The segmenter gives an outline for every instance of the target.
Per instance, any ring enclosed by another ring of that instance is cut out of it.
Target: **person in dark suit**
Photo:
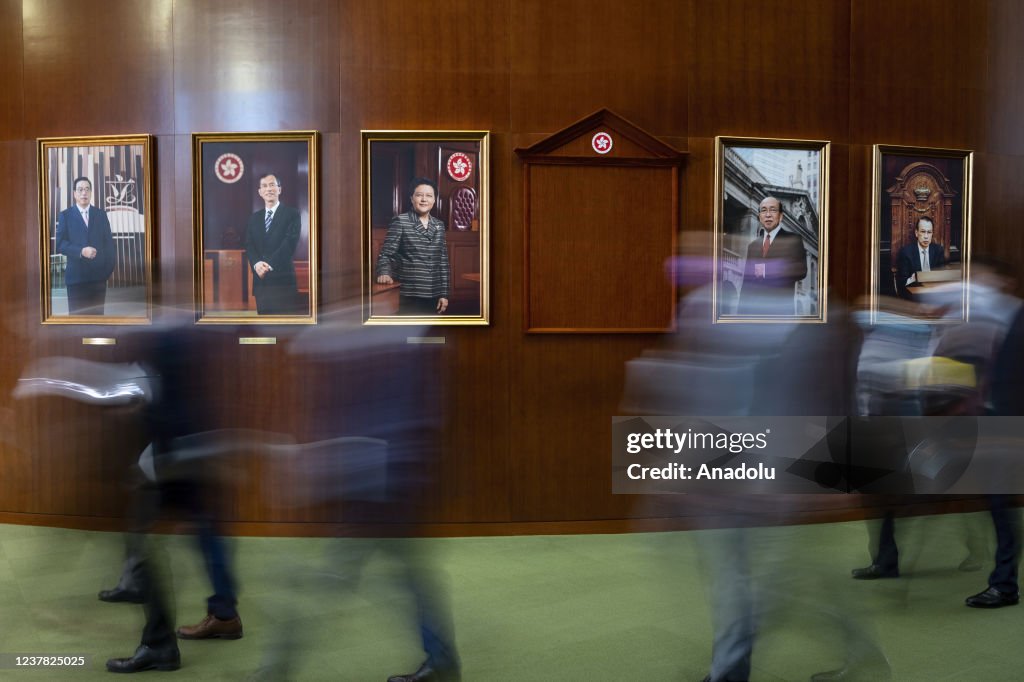
[[[940,268],[946,264],[945,252],[943,246],[933,241],[934,225],[932,219],[925,217],[920,217],[915,228],[916,243],[904,245],[900,250],[897,257],[897,266],[896,285],[902,298],[908,298],[907,286],[917,286],[917,273]]]
[[[1019,604],[1019,568],[1022,552],[1022,523],[1021,510],[1015,506],[1013,496],[1002,494],[989,495],[990,513],[993,521],[997,543],[993,569],[988,577],[988,588],[965,599],[965,605],[974,608],[999,608]],[[1016,315],[995,358],[991,379],[992,413],[996,416],[1010,416],[1017,417],[1024,414],[1024,349],[1024,310]]]
[[[211,372],[205,359],[210,351],[194,321],[167,310],[163,322],[143,335],[139,360],[154,388],[151,400],[145,403],[140,416],[151,444],[139,461],[128,541],[129,558],[118,587],[99,593],[102,601],[143,603],[145,616],[140,642],[132,656],[108,659],[106,666],[110,672],[131,673],[149,670],[177,670],[181,664],[177,639],[240,639],[244,632],[237,608],[237,590],[227,545],[215,521],[219,461],[212,455],[196,456],[195,451],[216,446],[224,440],[216,431],[211,402]],[[166,518],[174,511],[197,526],[199,545],[215,592],[207,601],[208,615],[196,625],[175,628],[175,601],[166,546],[151,531],[158,518]]]
[[[298,313],[298,296],[296,275],[293,261],[301,230],[300,213],[294,208],[282,205],[279,201],[281,185],[274,173],[260,177],[258,193],[265,203],[265,207],[252,214],[248,220],[246,231],[246,251],[249,264],[255,276],[253,280],[253,292],[256,298],[258,315],[293,315]]]
[[[748,245],[746,257],[743,284],[739,293],[738,313],[742,315],[794,315],[794,285],[807,276],[806,252],[801,236],[782,229],[783,215],[782,203],[776,198],[769,196],[762,200],[759,206],[758,218],[762,227],[757,238]]]
[[[65,277],[67,289],[69,314],[104,315],[104,310],[107,282],[116,265],[116,252],[109,221],[104,211],[91,205],[93,186],[87,177],[78,177],[73,182],[75,204],[60,213],[56,230],[56,251],[67,258]]]

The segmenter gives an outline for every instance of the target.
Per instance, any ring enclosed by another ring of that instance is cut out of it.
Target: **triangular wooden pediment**
[[[544,162],[576,161],[591,160],[597,163],[604,161],[615,163],[630,162],[679,163],[685,155],[629,121],[606,109],[602,109],[527,147],[515,149],[516,153],[525,161]],[[611,143],[611,149],[603,154],[595,149],[595,136],[606,133]]]

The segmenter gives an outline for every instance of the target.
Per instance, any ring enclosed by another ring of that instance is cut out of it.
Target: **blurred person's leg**
[[[991,538],[994,525],[980,514],[960,514],[965,543],[968,553],[957,568],[962,571],[969,572],[979,570],[984,566],[993,553]]]
[[[895,535],[895,515],[892,510],[888,510],[881,521],[868,521],[869,541],[869,549],[872,558],[870,566],[854,569],[851,576],[856,579],[867,580],[882,578],[894,578],[899,576],[899,553]]]
[[[997,546],[995,557],[995,566],[988,579],[989,587],[984,591],[967,598],[966,605],[977,608],[997,608],[1019,604],[1018,570],[1021,557],[1021,509],[1011,507],[1011,497],[1006,495],[991,495],[990,500],[990,511],[995,529]]]
[[[197,537],[214,593],[207,600],[208,612],[222,620],[230,620],[238,617],[235,582],[231,574],[227,543],[218,531],[214,522],[209,519],[202,519],[197,528]]]
[[[753,647],[756,634],[755,593],[751,572],[751,563],[748,530],[740,528],[698,532],[697,539],[706,575],[709,579],[713,628],[712,655],[708,682],[736,682],[749,679]]]
[[[415,600],[418,626],[426,659],[417,672],[389,677],[389,682],[453,681],[461,679],[461,664],[455,642],[454,626],[445,573],[439,566],[422,539],[401,539],[388,541],[384,545],[389,553],[400,562],[404,580]]]
[[[295,563],[287,557],[272,567],[277,576],[272,582],[280,587],[274,595],[276,603],[262,605],[271,613],[274,626],[268,637],[259,668],[248,678],[254,682],[276,682],[280,680],[292,679],[297,667],[304,658],[307,647],[311,647],[318,631],[300,606],[303,599],[324,599],[324,593],[329,590],[343,598],[353,593],[359,584],[364,567],[378,546],[379,541],[372,539],[345,539],[330,545],[323,564],[314,567],[304,563]]]
[[[188,513],[196,531],[196,540],[214,593],[207,600],[207,614],[198,624],[179,627],[177,635],[183,639],[240,639],[243,635],[243,626],[237,610],[236,586],[232,574],[226,540],[220,534],[217,525],[206,509],[204,495],[209,495],[209,490],[199,481],[192,480],[181,483],[178,492],[178,501]]]
[[[131,657],[109,659],[106,664],[109,671],[127,673],[149,670],[174,670],[180,667],[180,655],[174,632],[173,598],[165,589],[170,582],[166,569],[169,564],[161,548],[156,547],[157,543],[151,535],[144,544],[143,556],[136,569],[135,576],[143,598],[145,621],[139,647]],[[148,486],[142,490],[144,507],[151,505],[159,506],[160,491],[154,486]]]
[[[129,513],[129,528],[125,535],[125,556],[120,577],[115,588],[99,591],[99,600],[115,603],[119,602],[144,603],[145,599],[141,573],[146,551],[146,536],[158,516],[162,500],[161,492],[156,484],[145,479],[141,471],[136,468],[132,473],[136,478]]]

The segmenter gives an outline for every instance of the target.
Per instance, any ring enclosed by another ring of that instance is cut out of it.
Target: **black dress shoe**
[[[1019,594],[1015,592],[1013,593],[1002,592],[993,587],[990,587],[984,591],[967,598],[965,602],[967,606],[977,608],[998,608],[1006,606],[1017,605],[1019,602]]]
[[[127,602],[140,604],[144,603],[144,596],[140,591],[118,587],[108,590],[103,590],[98,593],[98,596],[101,601],[114,603],[119,602]]]
[[[408,674],[392,676],[388,678],[388,682],[459,682],[461,679],[460,671],[456,668],[444,667],[446,668],[434,668],[429,661],[423,663],[416,672]]]
[[[171,671],[180,668],[180,653],[177,646],[159,649],[155,649],[145,645],[140,645],[133,656],[129,658],[116,658],[110,659],[105,663],[109,672],[131,673],[149,670]]]
[[[871,580],[883,578],[895,578],[899,577],[899,573],[898,569],[885,569],[877,564],[872,564],[866,567],[851,570],[852,578],[860,580]]]

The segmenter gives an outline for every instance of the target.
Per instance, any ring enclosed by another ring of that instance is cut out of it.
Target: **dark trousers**
[[[1018,569],[1021,558],[1021,509],[1010,507],[1010,495],[993,495],[989,498],[991,515],[994,524],[997,544],[995,558],[995,566],[988,580],[989,586],[1006,593],[1015,593],[1019,592],[1018,581]]]
[[[103,281],[84,282],[67,285],[67,290],[69,313],[75,315],[103,315],[107,283]]]
[[[175,617],[173,607],[174,600],[167,587],[170,583],[166,578],[168,567],[166,558],[143,533],[137,532],[129,536],[128,551],[130,555],[126,563],[125,572],[130,571],[130,576],[122,575],[121,584],[134,586],[143,596],[145,620],[140,644],[155,648],[171,648],[177,646],[174,628]],[[160,492],[156,486],[144,485],[138,491],[136,501],[137,522],[151,523],[160,507]]]
[[[895,517],[893,511],[888,511],[883,518],[878,533],[877,550],[872,559],[872,563],[878,566],[885,571],[897,571],[899,566],[899,555],[895,535]]]
[[[198,543],[214,593],[207,600],[207,612],[222,620],[229,620],[238,616],[235,582],[232,577],[227,549],[214,521],[202,508],[201,485],[192,481],[177,481],[160,485],[148,482],[140,486],[135,503],[133,532],[129,535],[124,574],[118,586],[137,588],[143,595],[146,620],[141,643],[159,648],[175,641],[172,601],[164,585],[169,584],[163,576],[167,564],[146,539],[146,533],[163,509],[169,506],[182,510],[196,526]]]
[[[262,315],[294,315],[299,314],[298,305],[298,296],[294,285],[280,285],[264,284],[254,290],[257,306],[257,314]]]
[[[398,315],[418,316],[425,315],[437,315],[437,298],[430,298],[406,296],[399,296],[399,302]]]

